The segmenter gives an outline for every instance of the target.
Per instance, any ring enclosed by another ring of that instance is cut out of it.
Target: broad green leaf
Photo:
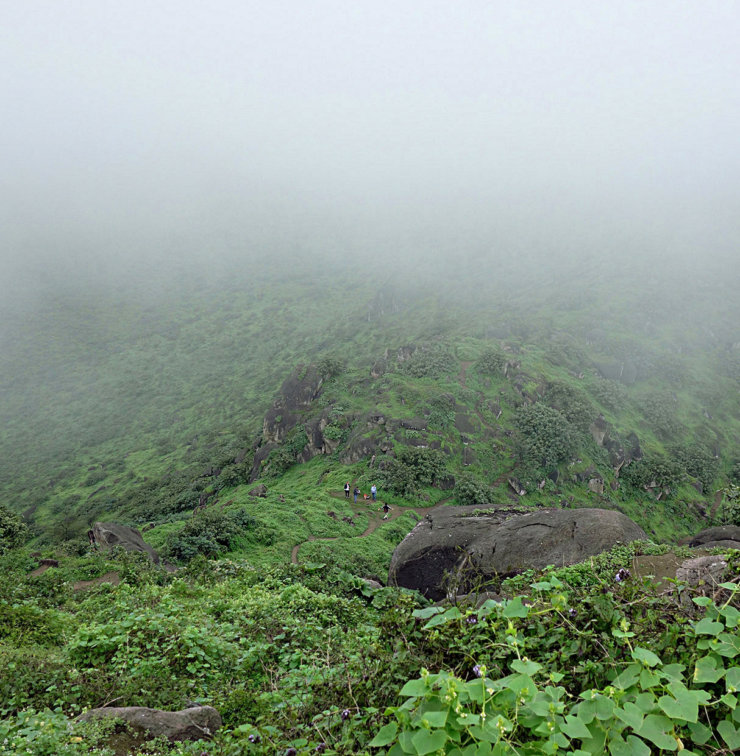
[[[412,733],[407,731],[401,731],[398,737],[398,745],[400,745],[404,753],[411,754],[416,754],[416,749],[413,743],[412,738]]]
[[[440,711],[425,711],[421,716],[422,721],[426,722],[429,727],[434,728],[443,728],[447,722],[448,712],[448,708]]]
[[[374,738],[367,744],[371,747],[382,747],[387,745],[394,740],[398,731],[398,726],[396,722],[391,722],[380,729]]]
[[[644,717],[643,712],[633,703],[629,702],[624,705],[623,709],[618,707],[615,711],[615,715],[622,721],[634,730],[637,731],[642,725]]]
[[[704,656],[697,660],[695,667],[693,678],[695,683],[712,683],[716,682],[724,676],[725,672],[724,667],[719,667],[716,659],[711,656]]]
[[[643,668],[639,676],[640,685],[645,691],[655,686],[660,684],[661,681],[659,675],[647,668]]]
[[[683,673],[686,669],[685,665],[677,663],[665,665],[661,668],[661,674],[667,679],[679,682],[682,682],[683,678]]]
[[[547,581],[541,581],[530,584],[534,590],[544,591],[548,591],[553,587],[551,582]]]
[[[500,733],[498,729],[494,727],[492,727],[487,723],[485,726],[475,725],[469,727],[468,731],[473,738],[491,743],[497,743],[500,739]]]
[[[720,734],[727,745],[732,750],[740,749],[740,730],[735,727],[729,719],[725,719],[717,725],[717,730]]]
[[[734,593],[740,590],[740,586],[736,583],[728,582],[724,582],[719,584],[719,586]]]
[[[692,741],[698,745],[703,745],[711,739],[712,735],[712,730],[708,727],[700,722],[695,723],[690,723],[688,727],[691,734]]]
[[[732,710],[736,708],[738,704],[737,696],[731,693],[726,693],[718,700]]]
[[[662,663],[659,657],[651,651],[637,646],[632,652],[632,656],[636,661],[640,661],[650,667],[654,667],[659,665]]]
[[[423,627],[423,629],[428,629],[451,621],[462,617],[460,610],[456,607],[452,607],[442,614],[439,614],[431,618]]]
[[[740,612],[736,607],[728,605],[719,609],[720,614],[724,616],[725,620],[725,624],[727,628],[736,628],[740,623]]]
[[[697,635],[711,635],[715,636],[722,632],[725,628],[722,624],[714,621],[709,618],[705,617],[694,625],[694,630]]]
[[[516,659],[510,665],[513,670],[522,674],[531,676],[535,674],[543,668],[541,664],[528,660],[520,659]]]
[[[705,596],[698,596],[700,597],[695,597],[691,600],[698,606],[705,607],[712,603],[710,598]]]
[[[652,742],[659,748],[671,751],[675,751],[679,748],[675,738],[669,734],[673,727],[673,723],[667,718],[661,715],[657,715],[651,714],[646,717],[638,733],[639,735]]]
[[[410,697],[419,697],[424,696],[427,690],[427,686],[424,679],[414,679],[408,681],[402,688],[399,695]]]
[[[641,669],[639,664],[633,663],[624,669],[614,680],[611,684],[615,687],[625,690],[633,686],[638,680]]]
[[[582,739],[590,737],[590,732],[582,720],[575,716],[569,715],[565,715],[565,723],[560,726],[561,731],[565,733],[570,739]]]
[[[650,756],[652,750],[641,740],[633,735],[629,735],[626,741],[619,736],[609,741],[609,753],[613,756]]]
[[[679,719],[688,722],[698,722],[698,704],[696,699],[689,690],[684,689],[683,691],[679,690],[674,692],[675,698],[667,695],[661,696],[658,700],[658,706],[672,719]]]
[[[412,741],[418,755],[421,756],[441,749],[448,739],[447,733],[443,730],[435,730],[433,731],[421,730],[412,736]]]
[[[423,619],[427,619],[433,616],[441,613],[445,611],[443,607],[437,606],[431,606],[426,608],[418,609],[414,610],[412,614],[413,618]]]
[[[516,617],[523,618],[527,617],[529,611],[529,607],[524,605],[521,597],[518,596],[513,599],[506,602],[503,612],[503,616],[506,618],[512,618]]]

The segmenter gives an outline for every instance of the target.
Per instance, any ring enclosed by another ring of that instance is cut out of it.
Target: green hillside
[[[193,703],[215,706],[224,724],[215,739],[177,745],[152,740],[140,753],[227,756],[242,754],[399,754],[647,753],[728,753],[737,747],[737,558],[730,556],[723,592],[688,602],[652,588],[634,559],[688,558],[688,548],[671,546],[680,537],[737,517],[730,496],[740,471],[740,408],[737,298],[720,270],[665,271],[633,269],[617,276],[584,265],[558,270],[479,270],[464,260],[452,267],[411,265],[378,281],[377,271],[296,259],[288,271],[264,265],[226,276],[74,290],[47,299],[42,308],[8,316],[1,346],[0,670],[0,753],[28,752],[36,756],[129,753],[135,741],[111,751],[111,727],[75,722],[80,711],[106,705],[180,709]],[[418,594],[383,585],[394,548],[425,514],[440,507],[490,503],[516,513],[540,507],[600,507],[620,510],[638,522],[653,540],[618,547],[581,565],[520,575],[481,587],[505,598],[478,606],[432,607]],[[135,554],[91,550],[85,532],[100,519],[135,525],[168,562],[168,571]],[[343,492],[347,482],[361,491],[356,501]],[[378,502],[366,497],[377,484]]]

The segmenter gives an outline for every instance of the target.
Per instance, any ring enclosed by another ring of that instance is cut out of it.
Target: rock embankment
[[[637,524],[621,513],[605,509],[542,510],[527,514],[493,508],[467,507],[448,507],[426,516],[397,547],[392,558],[389,573],[389,583],[418,590],[429,598],[439,601],[451,589],[458,592],[476,581],[509,575],[528,569],[541,569],[549,565],[561,566],[576,563],[609,549],[618,544],[648,538]]]

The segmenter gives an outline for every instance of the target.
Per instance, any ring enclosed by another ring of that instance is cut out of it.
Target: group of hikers
[[[370,493],[373,502],[377,501],[377,486],[373,483],[370,489]],[[384,513],[383,519],[388,519],[390,511],[390,507],[385,501],[381,508]],[[358,496],[362,495],[359,487],[355,485],[354,490],[352,491],[354,499],[354,503],[357,503]],[[344,486],[345,498],[349,499],[351,488],[350,482],[346,482]],[[368,498],[366,494],[364,498]]]

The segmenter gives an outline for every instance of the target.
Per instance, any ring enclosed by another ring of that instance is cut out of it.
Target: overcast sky
[[[445,252],[505,245],[521,254],[571,253],[601,255],[640,253],[737,256],[740,209],[740,4],[731,1],[537,2],[402,0],[210,0],[4,0],[0,17],[0,225],[3,283],[27,282],[60,264],[67,271],[99,261],[220,255],[257,247],[264,252],[303,245],[396,256],[424,246]]]

